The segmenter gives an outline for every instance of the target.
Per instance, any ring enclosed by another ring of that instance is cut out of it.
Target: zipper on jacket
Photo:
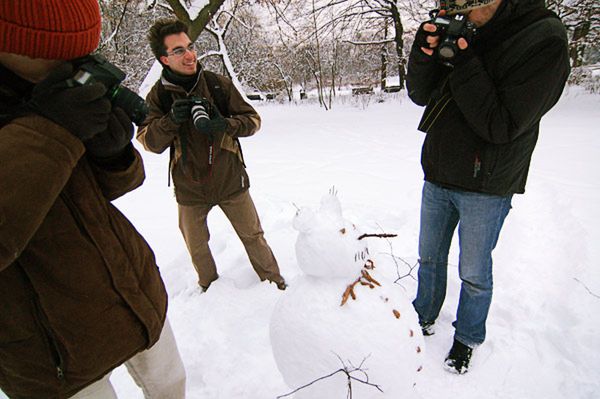
[[[474,169],[473,178],[477,178],[479,173],[481,169],[481,161],[479,155],[480,154],[475,154],[474,163],[473,168],[474,166]]]
[[[62,356],[60,350],[59,346],[54,334],[50,328],[49,323],[43,312],[39,303],[37,300],[33,300],[37,319],[40,326],[43,331],[47,341],[51,355],[52,360],[54,363],[56,373],[56,377],[60,380],[64,380],[64,361]]]

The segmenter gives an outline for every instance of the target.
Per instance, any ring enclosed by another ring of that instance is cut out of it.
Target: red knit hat
[[[98,0],[0,0],[0,52],[4,52],[28,56],[32,58],[55,59],[69,60],[89,54],[96,49],[100,38],[101,28],[101,18]]]

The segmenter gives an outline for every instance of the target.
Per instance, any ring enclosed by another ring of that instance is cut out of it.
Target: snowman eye
[[[342,234],[345,234],[346,233],[346,229],[344,228],[343,228],[340,230],[338,231]]]

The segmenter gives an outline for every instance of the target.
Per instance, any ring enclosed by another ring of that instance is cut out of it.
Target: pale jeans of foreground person
[[[146,399],[185,399],[185,392],[186,374],[176,344],[172,330],[167,318],[159,340],[149,349],[139,353],[127,361],[125,364],[131,376],[142,390]],[[118,399],[109,379],[110,372],[100,380],[87,387],[70,399]]]
[[[493,286],[492,265],[492,252],[496,245],[505,219],[511,208],[512,195],[500,196],[449,189],[431,183],[425,182],[423,187],[420,224],[418,285],[417,296],[413,303],[421,323],[433,323],[438,317],[446,295],[447,281],[448,256],[452,238],[457,225],[460,251],[458,270],[461,283],[459,302],[454,325],[456,339],[465,345],[473,347],[484,342],[486,333],[486,321],[491,303]]]

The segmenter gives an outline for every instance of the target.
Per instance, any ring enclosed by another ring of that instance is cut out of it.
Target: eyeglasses
[[[196,52],[196,48],[194,43],[192,43],[185,48],[184,47],[180,47],[176,48],[172,51],[167,53],[168,56],[181,57],[188,51],[191,52]]]

